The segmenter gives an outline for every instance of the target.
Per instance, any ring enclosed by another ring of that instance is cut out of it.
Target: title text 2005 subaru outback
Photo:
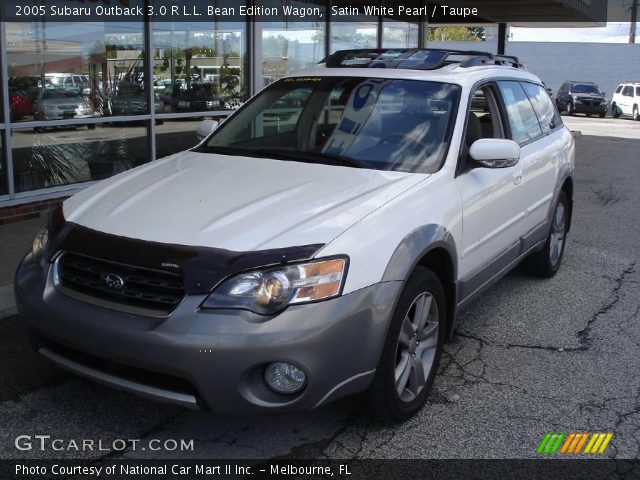
[[[522,261],[535,274],[552,277],[560,266],[572,212],[574,142],[541,83],[514,58],[481,53],[428,50],[361,50],[337,52],[316,68],[277,81],[247,103],[197,147],[113,177],[70,198],[50,218],[16,273],[16,297],[40,354],[62,367],[102,383],[161,400],[217,411],[278,411],[316,408],[349,394],[366,391],[374,412],[385,421],[404,421],[421,408],[433,383],[443,344],[454,330],[456,311]]]

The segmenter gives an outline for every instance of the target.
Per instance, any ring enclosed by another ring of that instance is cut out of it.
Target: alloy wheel
[[[557,206],[554,214],[550,238],[550,242],[549,255],[551,264],[555,267],[559,262],[564,244],[566,227],[566,211],[564,203],[559,202]]]
[[[439,325],[439,312],[437,303],[433,295],[428,292],[423,292],[415,298],[408,310],[401,327],[396,353],[395,380],[396,391],[401,401],[407,403],[411,402],[417,398],[423,389],[433,367],[438,343]]]

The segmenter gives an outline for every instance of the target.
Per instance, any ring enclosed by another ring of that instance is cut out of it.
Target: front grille
[[[132,313],[154,316],[166,316],[173,312],[185,296],[183,281],[179,274],[121,264],[74,253],[63,253],[56,261],[56,281],[62,292],[88,302]]]

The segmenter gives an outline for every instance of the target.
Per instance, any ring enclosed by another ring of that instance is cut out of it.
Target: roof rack
[[[516,56],[496,55],[488,52],[441,49],[354,49],[337,51],[324,60],[328,68],[387,68],[421,70],[435,70],[451,64],[458,64],[464,68],[487,65],[502,66],[526,69]]]

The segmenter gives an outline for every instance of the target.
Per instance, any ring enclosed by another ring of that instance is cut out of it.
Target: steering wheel
[[[382,144],[387,144],[393,142],[393,143],[408,142],[412,144],[412,149],[417,147],[425,151],[429,149],[429,148],[424,142],[408,137],[403,134],[399,133],[393,133],[382,138],[379,143]],[[396,139],[396,141],[392,140]]]

